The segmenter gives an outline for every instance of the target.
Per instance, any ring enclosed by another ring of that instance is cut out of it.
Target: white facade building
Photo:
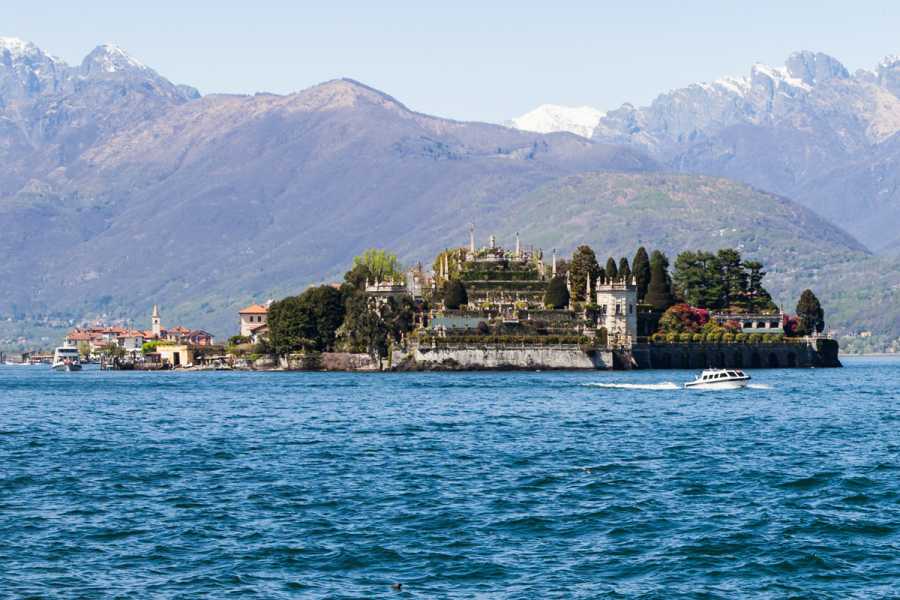
[[[620,345],[629,346],[637,340],[637,287],[633,278],[630,282],[622,280],[609,282],[599,282],[595,285],[596,297],[596,303],[600,308],[600,315],[598,319],[598,326],[603,327],[607,330],[609,344],[615,346]]]

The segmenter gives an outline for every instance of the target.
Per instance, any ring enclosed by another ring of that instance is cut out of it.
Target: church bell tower
[[[160,337],[161,333],[161,320],[159,312],[158,305],[154,304],[151,317],[151,326],[154,337]]]

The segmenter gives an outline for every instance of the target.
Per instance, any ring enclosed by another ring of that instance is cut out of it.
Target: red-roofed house
[[[246,337],[254,337],[254,330],[259,329],[261,325],[265,325],[267,321],[268,305],[254,304],[239,310],[240,326],[240,335]]]

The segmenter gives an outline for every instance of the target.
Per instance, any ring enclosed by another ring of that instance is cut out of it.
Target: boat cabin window
[[[728,371],[728,376],[733,377],[737,377],[739,376],[737,372],[732,371]]]

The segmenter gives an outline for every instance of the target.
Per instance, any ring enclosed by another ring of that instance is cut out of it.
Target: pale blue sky
[[[626,101],[644,105],[661,91],[726,75],[744,75],[754,61],[780,65],[791,50],[820,50],[838,57],[850,70],[872,68],[884,55],[900,53],[900,8],[888,1],[750,2],[707,1],[657,2],[498,2],[458,0],[451,2],[307,2],[158,0],[140,3],[103,1],[20,3],[4,12],[0,34],[32,40],[48,52],[75,64],[98,43],[113,42],[172,80],[197,86],[202,92],[291,92],[336,77],[351,77],[385,91],[416,110],[462,119],[502,121],[546,102],[611,109]]]

